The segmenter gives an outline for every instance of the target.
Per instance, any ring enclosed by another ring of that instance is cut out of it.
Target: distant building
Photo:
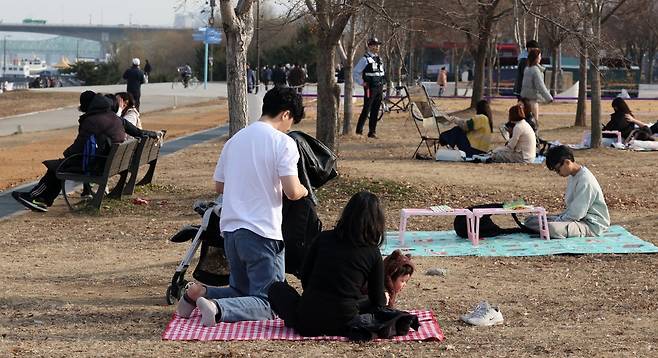
[[[199,19],[191,12],[186,12],[184,13],[179,13],[175,14],[174,23],[174,27],[179,28],[192,28],[200,26],[204,23]]]

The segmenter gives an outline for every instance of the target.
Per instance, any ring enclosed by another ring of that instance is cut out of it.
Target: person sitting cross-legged
[[[587,237],[600,235],[606,231],[610,224],[609,212],[600,186],[593,174],[584,166],[576,163],[571,148],[561,145],[549,149],[546,155],[546,164],[548,168],[563,177],[568,177],[568,182],[565,197],[566,210],[557,216],[547,216],[550,238],[557,239],[572,237]],[[525,221],[525,225],[532,230],[539,231],[539,223],[536,217],[530,217]]]
[[[531,126],[524,120],[525,114],[522,104],[518,104],[510,107],[508,120],[513,125],[512,136],[505,146],[494,149],[492,156],[492,161],[498,163],[532,163],[536,155],[536,136]]]

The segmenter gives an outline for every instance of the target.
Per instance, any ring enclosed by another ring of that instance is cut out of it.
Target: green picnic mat
[[[538,235],[518,234],[505,235],[479,240],[479,247],[474,247],[468,239],[458,237],[454,231],[409,231],[405,233],[405,241],[403,246],[398,238],[398,232],[387,232],[385,241],[381,248],[382,254],[389,255],[394,249],[399,249],[414,256],[533,256],[567,254],[592,254],[615,253],[621,254],[634,253],[658,253],[658,247],[633,235],[621,226],[612,226],[606,233],[598,237],[591,237],[571,238],[555,240],[541,240]]]

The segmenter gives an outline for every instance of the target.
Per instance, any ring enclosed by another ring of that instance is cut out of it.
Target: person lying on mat
[[[525,120],[525,114],[522,103],[510,107],[508,114],[508,119],[513,125],[512,136],[505,146],[494,149],[491,160],[498,163],[532,163],[536,155],[536,136],[531,126]]]
[[[546,155],[546,164],[549,170],[554,171],[562,177],[568,177],[568,182],[565,197],[566,210],[559,215],[547,217],[550,237],[556,239],[571,237],[587,237],[600,235],[608,230],[610,223],[609,212],[600,186],[593,174],[584,166],[576,163],[571,148],[561,145],[549,148]],[[539,232],[539,223],[536,217],[530,217],[525,221],[525,225],[535,231]]]
[[[362,295],[362,288],[366,285],[370,288],[368,295],[370,307],[384,307],[386,303],[384,280],[384,267],[379,247],[382,243],[385,225],[384,212],[376,195],[368,192],[361,192],[354,195],[346,205],[334,229],[322,232],[312,244],[305,259],[301,277],[303,292],[301,296],[296,290],[285,282],[276,282],[271,285],[268,294],[271,306],[278,316],[283,319],[287,327],[292,327],[304,336],[332,335],[347,336],[348,323],[359,315],[359,306]]]
[[[396,305],[397,296],[404,288],[414,272],[415,266],[411,259],[411,255],[404,255],[400,250],[396,250],[384,259],[384,274],[385,272],[384,284],[386,291],[385,293],[387,298],[387,307],[394,308]]]
[[[476,115],[469,119],[465,119],[453,116],[445,115],[441,115],[441,117],[457,125],[446,131],[442,132],[439,136],[439,141],[440,145],[445,146],[455,147],[465,153],[467,157],[472,157],[473,155],[486,153],[490,149],[491,137],[493,130],[493,118],[489,103],[485,100],[481,100],[476,105]]]
[[[230,269],[229,286],[216,288],[194,284],[186,290],[177,307],[177,314],[188,318],[196,305],[202,314],[201,323],[205,326],[214,326],[219,321],[228,322],[266,320],[275,318],[266,294],[271,283],[285,280],[284,263],[284,244],[282,234],[282,193],[291,200],[298,200],[308,195],[308,191],[299,181],[297,166],[299,154],[295,141],[285,133],[295,124],[299,123],[305,115],[301,96],[293,88],[275,87],[267,92],[263,99],[261,119],[238,132],[226,142],[219,157],[213,178],[215,182],[216,192],[224,195],[220,222],[226,255]]]

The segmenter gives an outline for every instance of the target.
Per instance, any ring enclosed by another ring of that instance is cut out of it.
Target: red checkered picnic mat
[[[220,340],[224,341],[235,340],[333,340],[346,341],[348,338],[337,336],[328,336],[306,337],[301,336],[292,329],[285,327],[281,319],[262,321],[249,321],[230,323],[219,322],[215,327],[204,327],[200,322],[201,317],[199,312],[196,308],[189,319],[181,318],[175,314],[162,335],[162,340],[196,340],[203,341]],[[418,316],[421,325],[418,331],[411,330],[407,336],[398,336],[391,339],[393,341],[416,341],[435,340],[442,341],[445,337],[432,311],[408,311]]]

